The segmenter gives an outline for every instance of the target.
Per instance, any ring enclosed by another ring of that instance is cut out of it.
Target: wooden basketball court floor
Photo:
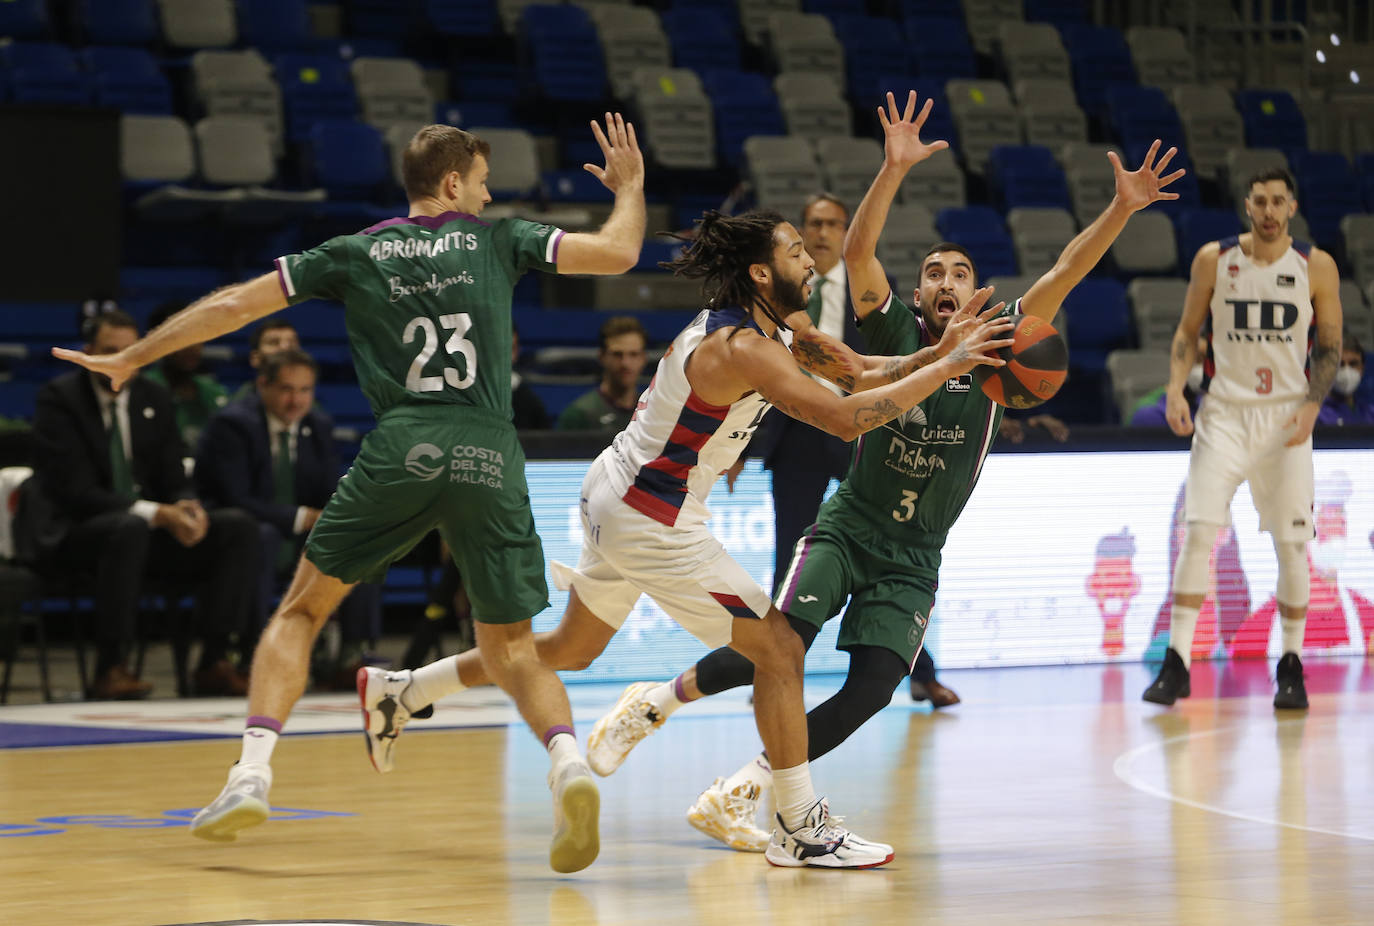
[[[752,756],[758,744],[744,692],[729,693],[682,710],[602,785],[602,853],[592,868],[561,876],[546,867],[550,814],[544,753],[497,691],[468,692],[402,736],[396,772],[378,776],[366,761],[350,696],[309,697],[295,713],[275,756],[274,818],[226,846],[189,838],[186,817],[216,794],[238,750],[241,700],[0,707],[0,924],[152,926],[209,922],[495,924],[810,924],[814,923],[1031,924],[1374,924],[1374,665],[1363,659],[1308,660],[1310,713],[1274,713],[1269,663],[1195,664],[1192,698],[1169,710],[1138,701],[1151,672],[1141,664],[950,671],[941,677],[965,697],[963,705],[937,713],[909,704],[905,692],[848,742],[813,766],[818,790],[858,833],[894,844],[897,859],[884,869],[855,872],[778,869],[713,843],[686,825],[682,814],[699,791]],[[571,686],[581,733],[618,695],[619,685]],[[810,679],[808,702],[824,700],[840,680]]]

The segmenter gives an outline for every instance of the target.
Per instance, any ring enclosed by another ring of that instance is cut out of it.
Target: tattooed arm
[[[1304,402],[1288,423],[1296,429],[1286,446],[1296,446],[1309,439],[1324,400],[1329,392],[1340,364],[1342,349],[1343,312],[1339,296],[1339,274],[1333,258],[1324,251],[1313,247],[1309,255],[1309,272],[1317,342],[1311,347],[1309,389]]]
[[[1007,336],[1013,323],[1006,319],[982,323],[947,356],[917,369],[895,382],[879,385],[858,395],[837,396],[803,374],[796,362],[778,342],[756,336],[738,337],[731,342],[729,368],[734,377],[761,394],[783,413],[848,441],[893,419],[935,391],[949,378],[969,371],[978,363],[1003,364],[994,351],[1011,343]]]
[[[1193,425],[1190,409],[1183,392],[1190,371],[1197,360],[1197,343],[1203,325],[1209,313],[1215,283],[1219,249],[1218,242],[1209,242],[1198,251],[1193,261],[1182,314],[1171,344],[1169,380],[1166,389],[1166,421],[1175,434],[1185,436],[1192,433]]]

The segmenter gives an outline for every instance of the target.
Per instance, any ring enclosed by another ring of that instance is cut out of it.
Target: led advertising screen
[[[996,454],[989,456],[978,486],[945,545],[937,599],[926,642],[941,667],[1130,660],[1161,655],[1168,636],[1171,568],[1181,542],[1180,511],[1189,458],[1185,451],[1156,452]],[[1374,450],[1316,450],[1316,539],[1309,547],[1312,588],[1305,647],[1308,652],[1365,653],[1374,630],[1374,513]],[[1219,531],[1209,566],[1209,588],[1194,637],[1194,658],[1277,655],[1276,561],[1269,535],[1260,533],[1248,486],[1242,485],[1232,505],[1233,526]],[[706,650],[644,596],[600,660],[568,680],[596,681],[665,678],[695,662]],[[773,555],[773,504],[768,474],[751,460],[731,495],[722,482],[709,498],[712,530],[741,565],[771,590]],[[535,518],[548,559],[575,565],[582,541],[577,499],[587,462],[529,461],[528,476]],[[810,673],[844,672],[848,655],[834,650],[838,618],[817,638],[806,663]],[[551,629],[568,599],[549,576],[552,607],[534,620],[536,630]]]

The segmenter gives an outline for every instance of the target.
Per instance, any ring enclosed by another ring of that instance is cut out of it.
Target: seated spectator
[[[602,378],[598,387],[574,400],[559,416],[557,426],[558,430],[598,430],[613,434],[625,429],[633,415],[640,392],[638,382],[646,364],[647,333],[640,322],[632,316],[613,317],[603,324],[600,333],[599,361],[602,369]]]
[[[550,426],[549,415],[542,401],[536,392],[515,369],[519,356],[519,331],[512,328],[512,369],[511,376],[513,425],[518,430],[547,430]],[[446,555],[445,561],[450,561]]]
[[[148,380],[170,390],[175,410],[177,425],[183,441],[188,448],[194,448],[209,418],[228,402],[228,390],[212,375],[202,367],[203,344],[197,343],[167,355],[159,362],[147,368],[142,374]],[[164,303],[150,315],[148,323],[150,329],[157,327],[182,308],[181,303]]]
[[[263,554],[257,585],[254,632],[260,632],[271,613],[271,600],[292,574],[306,538],[336,486],[341,468],[332,438],[333,420],[313,403],[317,369],[314,359],[298,349],[286,348],[263,355],[254,393],[223,408],[208,424],[197,453],[195,477],[203,495],[210,503],[248,511],[257,522]],[[317,672],[317,684],[336,688],[341,675],[350,689],[354,684],[352,672],[361,662],[365,643],[380,636],[381,589],[375,584],[360,583],[345,600],[338,611],[342,647],[335,664]]]
[[[93,574],[96,618],[97,661],[90,696],[100,698],[145,698],[153,688],[130,672],[127,655],[135,640],[139,600],[147,577],[193,581],[197,585],[196,616],[205,643],[192,682],[196,693],[240,696],[247,692],[246,678],[227,659],[232,639],[244,629],[251,604],[253,578],[259,567],[259,537],[251,516],[234,508],[207,513],[195,495],[182,463],[186,452],[179,435],[171,395],[162,387],[136,376],[117,394],[107,379],[79,369],[48,382],[37,395],[35,418],[35,484],[45,510],[34,526],[43,564],[66,572],[75,569]],[[83,327],[87,353],[112,354],[138,340],[137,324],[128,314],[115,310],[88,320]]]
[[[301,350],[301,345],[298,333],[291,323],[282,318],[269,317],[252,331],[250,338],[249,365],[255,371],[260,371],[264,358],[283,349]],[[239,401],[256,393],[256,380],[250,380],[242,385],[231,397],[231,401]]]
[[[1341,366],[1337,373],[1330,392],[1324,401],[1318,415],[1317,424],[1332,426],[1374,424],[1374,405],[1360,397],[1360,388],[1364,374],[1364,355],[1362,346],[1356,337],[1347,329],[1344,333],[1343,340]]]

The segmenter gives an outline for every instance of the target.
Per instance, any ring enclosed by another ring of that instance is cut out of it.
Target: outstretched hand
[[[1157,138],[1149,149],[1140,168],[1132,172],[1127,172],[1115,152],[1109,150],[1108,157],[1114,169],[1116,196],[1119,202],[1133,212],[1144,208],[1155,201],[1164,200],[1178,200],[1179,193],[1163,192],[1163,188],[1184,176],[1187,171],[1180,169],[1166,176],[1161,175],[1178,150],[1171,146],[1156,163],[1156,155],[1162,143]]]
[[[949,318],[936,350],[940,356],[946,356],[962,341],[966,338],[982,323],[990,320],[1001,312],[1005,307],[1005,302],[999,302],[985,309],[983,307],[990,299],[994,291],[994,286],[985,286],[976,290],[969,300],[954,313]]]
[[[899,114],[894,94],[889,91],[886,96],[886,107],[880,106],[877,111],[885,136],[885,161],[893,166],[908,168],[928,158],[936,152],[949,147],[947,140],[937,140],[926,143],[921,140],[920,133],[933,106],[933,99],[927,99],[918,114],[916,110],[917,94],[911,89],[903,112]]]
[[[605,168],[587,162],[582,166],[614,193],[629,185],[643,186],[645,170],[642,154],[638,146],[633,124],[625,121],[620,113],[607,112],[605,116],[606,126],[604,131],[596,121],[591,121],[591,128],[605,158]]]
[[[138,366],[123,359],[123,353],[90,355],[76,350],[53,347],[52,354],[55,358],[75,363],[95,373],[107,376],[110,380],[112,389],[118,392],[137,370]]]

